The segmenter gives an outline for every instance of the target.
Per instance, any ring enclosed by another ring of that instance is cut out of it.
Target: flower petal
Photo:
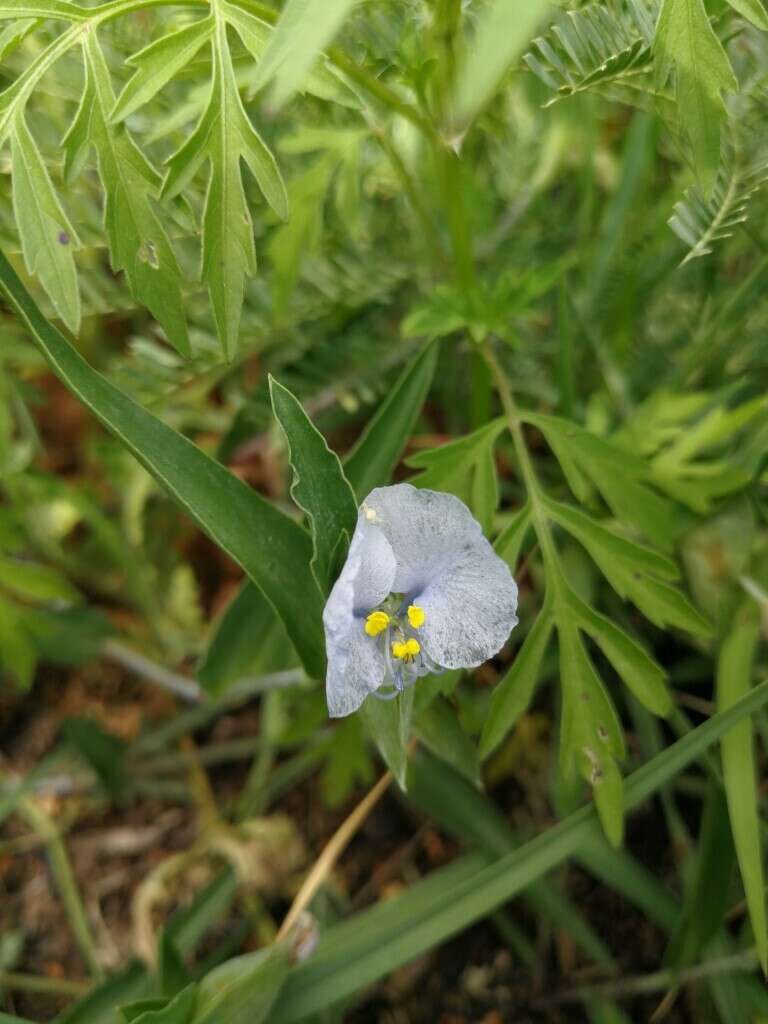
[[[517,622],[517,587],[506,563],[496,555],[487,540],[482,535],[478,541],[462,549],[460,557],[452,567],[437,577],[421,594],[419,602],[426,614],[425,623],[418,632],[422,646],[431,659],[444,668],[470,668],[481,664],[500,650]]]
[[[358,709],[367,696],[381,686],[386,668],[385,659],[375,639],[365,633],[365,616],[390,593],[395,571],[395,558],[390,546],[381,532],[360,516],[344,567],[330,594],[323,613],[328,665],[326,679],[326,689],[329,714],[334,717],[347,715]]]
[[[374,489],[363,504],[363,513],[387,538],[395,555],[397,566],[392,588],[425,609],[426,621],[419,631],[426,653],[436,662],[446,668],[475,667],[499,650],[516,624],[517,587],[505,562],[496,555],[468,508],[454,495],[414,487],[406,483],[390,487]]]

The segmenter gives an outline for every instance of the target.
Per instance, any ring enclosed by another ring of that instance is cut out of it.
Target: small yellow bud
[[[410,626],[415,629],[419,628],[424,624],[426,616],[424,611],[421,607],[414,605],[410,605],[407,610],[407,615]]]
[[[390,618],[386,612],[380,611],[374,611],[368,615],[365,624],[365,633],[373,638],[383,632],[389,626]]]

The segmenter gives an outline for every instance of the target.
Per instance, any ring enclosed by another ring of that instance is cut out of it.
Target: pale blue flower
[[[422,675],[447,669],[476,667],[500,650],[517,621],[517,587],[505,562],[496,555],[466,505],[450,494],[400,484],[373,490],[361,506],[346,562],[329,596],[323,615],[328,663],[326,685],[329,714],[337,718],[357,710],[371,692],[383,697],[393,696]]]

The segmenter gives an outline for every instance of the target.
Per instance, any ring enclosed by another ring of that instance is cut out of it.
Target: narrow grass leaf
[[[366,426],[357,443],[344,460],[344,471],[359,500],[363,500],[373,488],[389,483],[392,474],[412,433],[431,385],[437,362],[438,350],[435,343],[429,343],[405,369],[384,401]]]
[[[721,748],[724,779],[732,831],[754,936],[764,973],[768,971],[768,925],[766,921],[765,882],[762,860],[760,798],[758,787],[754,743],[750,721],[745,720],[722,738]],[[759,617],[756,608],[749,603],[742,606],[737,612],[734,623],[721,648],[717,666],[717,704],[719,711],[726,711],[750,690],[754,657],[759,635]]]

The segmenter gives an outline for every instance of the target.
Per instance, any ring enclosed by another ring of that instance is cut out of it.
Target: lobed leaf
[[[709,196],[713,190],[720,161],[721,145],[721,125],[725,112],[722,91],[736,92],[738,83],[726,54],[709,21],[703,0],[663,0],[658,20],[653,44],[659,80],[665,81],[674,66],[676,73],[676,94],[681,128],[691,141],[695,168],[705,196]]]
[[[61,205],[37,146],[28,129],[22,110],[14,117],[11,137],[13,200],[14,215],[28,272],[38,278],[56,312],[71,331],[77,333],[80,325],[81,307],[73,249],[79,245],[77,235]]]

